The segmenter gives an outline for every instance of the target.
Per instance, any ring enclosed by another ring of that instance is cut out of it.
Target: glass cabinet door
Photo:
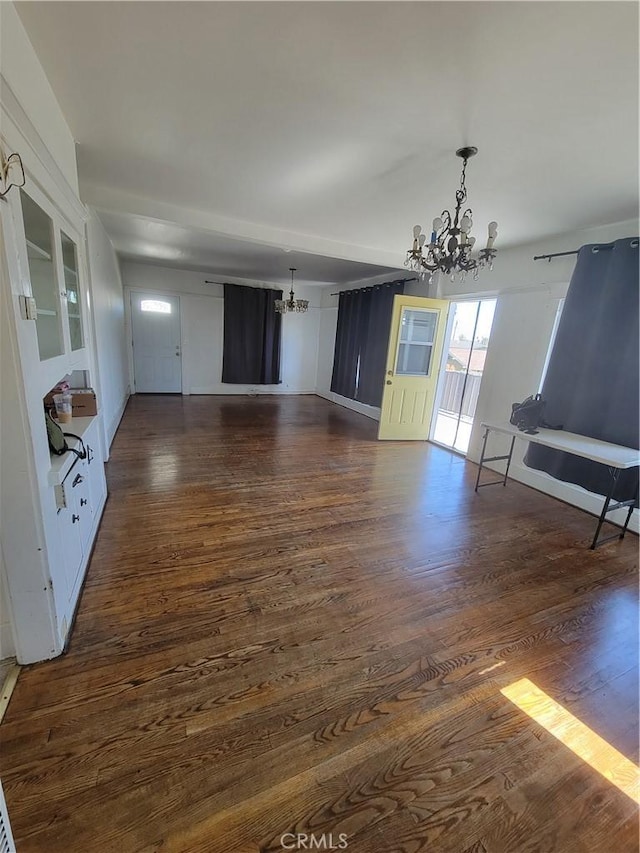
[[[61,231],[62,256],[67,303],[68,319],[71,349],[73,351],[83,348],[84,344],[81,312],[80,293],[78,278],[78,272],[77,251],[75,243],[65,233]]]
[[[21,191],[21,199],[32,293],[36,301],[37,313],[36,327],[40,359],[42,361],[60,355],[64,352],[59,289],[56,274],[54,256],[53,223],[51,219],[27,194]]]

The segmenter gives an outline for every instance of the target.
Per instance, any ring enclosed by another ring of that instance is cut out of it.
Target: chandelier
[[[477,238],[470,236],[472,225],[472,210],[468,208],[461,212],[468,196],[465,182],[467,161],[477,153],[478,148],[470,146],[458,149],[455,154],[463,160],[460,186],[456,193],[456,205],[453,217],[449,210],[444,210],[441,215],[433,220],[430,241],[425,248],[427,238],[420,225],[413,226],[413,246],[407,253],[405,266],[423,278],[428,275],[428,282],[432,282],[434,273],[441,271],[455,281],[457,275],[462,282],[471,270],[476,280],[482,267],[493,269],[493,261],[497,253],[493,247],[497,234],[497,224],[494,220],[488,224],[488,237],[486,247],[480,251],[479,255],[471,256]]]
[[[293,281],[296,268],[289,268],[291,273],[291,283],[290,298],[287,300],[275,300],[275,308],[276,312],[283,314],[290,312],[295,312],[302,313],[307,311],[308,307],[308,300],[300,299],[294,299]]]

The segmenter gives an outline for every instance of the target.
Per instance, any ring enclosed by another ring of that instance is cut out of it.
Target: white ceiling
[[[84,2],[29,2],[16,5],[76,139],[83,197],[102,209],[121,213],[104,219],[119,248],[132,255],[169,261],[163,254],[179,253],[180,265],[209,269],[215,253],[240,270],[248,249],[233,239],[389,266],[400,266],[415,222],[425,225],[452,201],[460,174],[454,150],[462,144],[476,144],[480,154],[469,163],[467,181],[479,243],[490,218],[500,222],[499,248],[558,233],[633,218],[638,210],[638,4],[630,2]],[[176,224],[173,231],[139,221],[142,217]],[[208,248],[205,231],[215,231]]]
[[[342,284],[387,273],[394,278],[412,274],[405,271],[296,251],[220,235],[212,232],[149,219],[143,217],[111,211],[99,211],[100,218],[108,232],[118,253],[125,258],[183,269],[208,272],[214,275],[283,283],[290,282],[290,267],[296,268],[295,282],[309,284]]]

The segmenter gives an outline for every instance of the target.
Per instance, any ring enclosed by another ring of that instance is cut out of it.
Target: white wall
[[[552,237],[538,243],[500,251],[493,272],[483,272],[476,283],[469,277],[463,286],[445,279],[429,288],[425,282],[407,284],[405,291],[414,295],[432,296],[453,299],[497,297],[497,305],[469,449],[467,457],[478,462],[482,438],[481,421],[508,420],[512,403],[538,391],[559,303],[566,293],[576,260],[574,255],[548,261],[533,261],[534,255],[574,250],[585,244],[638,236],[639,223],[634,220]],[[523,460],[527,444],[517,441],[510,472],[512,477],[572,504],[599,514],[602,504],[601,499],[576,486],[558,481],[541,472],[525,467]],[[318,370],[318,394],[357,410],[359,405],[329,393],[337,317],[337,296],[331,296],[338,288],[324,287],[321,295],[322,315],[321,319]],[[506,439],[495,435],[488,447],[488,451],[504,452]],[[379,278],[352,283],[348,287],[360,287],[386,280]],[[631,527],[638,530],[638,512],[634,511]],[[379,418],[379,409],[364,413]]]
[[[93,307],[94,336],[97,356],[97,393],[102,415],[104,438],[105,459],[108,458],[110,446],[125,408],[130,391],[128,360],[125,329],[124,294],[117,256],[108,236],[95,211],[91,211],[87,226],[87,251],[90,279],[90,290]]]
[[[8,87],[43,141],[53,160],[76,195],[78,194],[78,183],[76,163],[75,142],[52,89],[13,4],[4,0],[0,5],[0,70],[3,82],[2,100],[6,103],[10,99],[5,87]]]
[[[223,287],[219,285],[206,285],[205,279],[255,286],[274,287],[263,283],[127,261],[122,261],[122,270],[127,318],[127,340],[130,341],[130,291],[163,292],[177,295],[180,301],[182,344],[182,382],[184,394],[290,394],[315,392],[318,354],[319,307],[320,287],[295,286],[296,297],[310,300],[309,312],[303,314],[285,315],[283,319],[282,340],[281,385],[231,385],[222,383],[223,323]],[[133,366],[130,352],[130,375],[133,388]]]
[[[16,651],[12,628],[11,615],[11,609],[8,597],[8,588],[6,579],[4,562],[2,552],[0,547],[0,660],[9,657],[15,656]]]

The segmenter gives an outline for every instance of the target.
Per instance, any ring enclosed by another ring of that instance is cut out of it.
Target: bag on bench
[[[522,431],[528,434],[537,434],[537,428],[540,427],[550,429],[563,430],[562,425],[558,426],[553,426],[545,422],[542,416],[546,405],[540,394],[528,397],[520,403],[513,403],[510,423]]]

